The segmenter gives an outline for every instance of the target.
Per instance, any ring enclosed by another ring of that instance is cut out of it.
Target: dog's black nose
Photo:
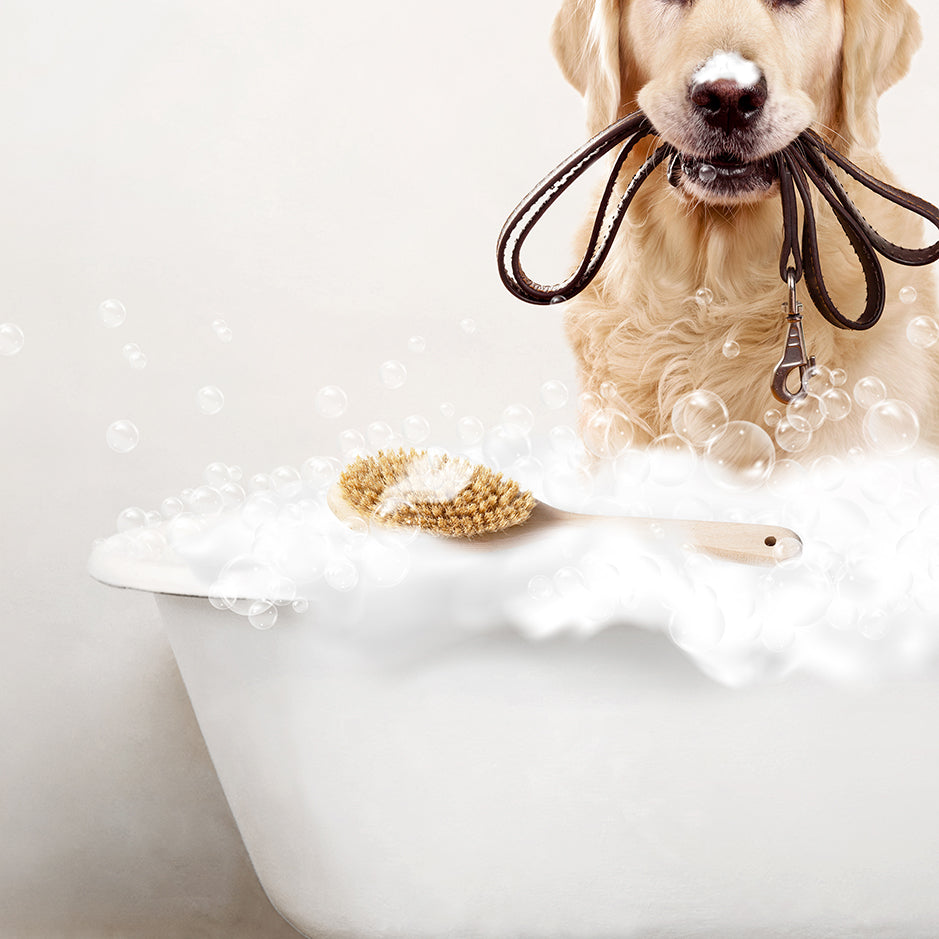
[[[709,125],[728,134],[737,129],[745,129],[759,116],[767,97],[767,84],[764,76],[754,85],[745,88],[732,79],[723,78],[692,84],[690,91],[691,100],[697,112]]]

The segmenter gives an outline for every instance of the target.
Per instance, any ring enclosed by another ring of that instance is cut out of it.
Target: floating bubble
[[[264,630],[272,628],[276,623],[278,616],[277,606],[273,603],[267,600],[256,600],[250,606],[248,612],[248,621],[255,629]]]
[[[779,496],[791,496],[798,486],[804,483],[805,475],[805,469],[802,464],[794,460],[786,459],[778,459],[768,481],[768,488]]]
[[[934,318],[924,315],[913,318],[907,325],[906,333],[908,341],[916,347],[925,349],[934,346],[939,339],[939,325]]]
[[[460,328],[465,334],[470,335],[474,334],[477,330],[477,324],[475,320],[471,318],[465,318],[460,321]]]
[[[917,292],[915,288],[911,286],[904,286],[899,291],[899,298],[903,304],[911,304],[915,302],[917,298]]]
[[[213,487],[206,485],[195,488],[189,501],[189,509],[200,516],[211,516],[218,515],[222,510],[224,502],[221,492]]]
[[[484,436],[485,430],[483,423],[479,418],[472,416],[466,416],[457,421],[457,433],[462,443],[469,446],[474,445],[480,442]]]
[[[403,420],[402,425],[403,434],[407,440],[413,443],[419,443],[423,441],[430,435],[431,429],[429,421],[421,415],[410,415]]]
[[[896,454],[911,449],[916,443],[919,437],[919,420],[914,410],[904,402],[892,398],[874,403],[868,410],[863,422],[863,430],[866,441],[876,450],[887,453]]]
[[[649,443],[648,451],[651,478],[654,482],[668,486],[677,485],[687,480],[694,471],[697,460],[695,450],[685,438],[676,434],[664,434]]]
[[[117,453],[127,453],[133,450],[139,443],[139,431],[135,424],[128,420],[117,420],[109,426],[106,433],[106,440],[109,447]]]
[[[569,399],[569,392],[567,386],[562,382],[554,378],[543,383],[540,390],[543,403],[550,409],[555,410],[562,408],[566,405]]]
[[[329,419],[336,419],[346,412],[348,404],[348,397],[343,389],[335,385],[328,385],[319,389],[315,397],[315,409],[320,416]]]
[[[567,425],[558,425],[549,429],[548,438],[552,450],[564,456],[569,456],[574,454],[578,450],[580,443],[577,433],[573,428]]]
[[[264,492],[273,490],[275,486],[274,481],[270,474],[266,473],[259,473],[252,476],[248,483],[248,490],[251,492]]]
[[[339,462],[335,459],[324,457],[311,457],[304,462],[301,467],[301,477],[312,484],[316,489],[323,489],[332,484],[338,476],[340,469]]]
[[[832,378],[832,372],[826,367],[822,365],[814,365],[805,370],[802,381],[803,387],[809,394],[813,395],[820,396],[833,385]]]
[[[758,488],[767,480],[774,467],[775,459],[775,446],[767,433],[755,424],[743,421],[732,421],[726,425],[724,432],[718,437],[711,440],[705,451],[708,458],[706,467],[711,478],[724,487],[743,491]]]
[[[836,457],[832,455],[827,455],[818,458],[812,463],[811,470],[812,479],[819,488],[828,491],[839,489],[846,479],[846,470],[844,464]]]
[[[0,324],[0,355],[8,356],[12,356],[20,352],[24,345],[25,340],[23,332],[17,324],[9,323]]]
[[[366,429],[366,437],[370,445],[375,448],[382,449],[387,449],[393,447],[398,439],[397,435],[389,424],[383,421],[374,421],[369,424]]]
[[[118,532],[124,532],[143,527],[148,523],[147,512],[141,508],[137,507],[129,507],[121,511],[117,518],[116,528]]]
[[[830,376],[832,385],[836,387],[841,387],[847,382],[847,374],[845,370],[840,368],[831,369]]]
[[[206,483],[211,486],[218,487],[231,479],[230,471],[227,465],[222,462],[212,462],[206,466],[203,472],[203,478]]]
[[[824,422],[827,415],[826,405],[822,398],[815,394],[810,393],[798,397],[789,402],[786,409],[786,418],[790,424],[800,432],[809,432],[819,429]]]
[[[167,497],[161,502],[160,511],[162,516],[167,519],[174,518],[184,511],[185,507],[183,501],[177,497]]]
[[[348,558],[337,557],[332,559],[326,566],[323,576],[327,585],[338,592],[348,592],[356,586],[359,578],[358,571],[354,563]]]
[[[365,451],[367,447],[365,438],[363,434],[357,430],[353,429],[347,429],[340,433],[338,438],[341,452],[346,458],[356,451]]]
[[[607,402],[611,401],[619,397],[618,389],[616,383],[612,381],[606,381],[600,384],[599,394],[600,398]]]
[[[857,381],[854,387],[854,400],[861,407],[866,409],[886,398],[886,388],[883,382],[875,376],[866,376]]]
[[[527,585],[527,592],[529,597],[534,600],[543,601],[549,600],[554,596],[555,592],[551,579],[544,575],[538,575],[532,576]]]
[[[232,508],[242,504],[246,497],[246,492],[239,484],[233,481],[228,481],[221,484],[218,489],[222,497],[224,508]]]
[[[822,400],[825,405],[827,419],[834,421],[840,421],[847,417],[850,413],[853,406],[851,396],[841,387],[835,386],[826,391],[822,396]]]
[[[224,319],[218,318],[213,320],[212,325],[213,332],[220,341],[228,343],[232,341],[232,331]]]
[[[294,613],[301,614],[306,613],[309,608],[309,603],[307,599],[303,598],[296,598],[291,605]]]
[[[213,415],[219,412],[224,406],[224,395],[218,387],[213,385],[208,385],[199,389],[196,396],[197,404],[200,411],[207,415]]]
[[[583,427],[582,436],[584,445],[591,454],[602,459],[612,459],[632,445],[635,437],[635,426],[626,414],[614,408],[602,408],[592,414]]]
[[[696,389],[682,396],[673,407],[671,414],[671,421],[674,432],[695,447],[704,447],[713,439],[721,435],[728,424],[729,417],[726,405],[717,394],[703,389]]]
[[[695,296],[704,303],[709,305],[714,301],[714,293],[708,287],[702,287],[697,290]]]
[[[419,335],[416,335],[409,338],[408,343],[408,349],[413,353],[419,354],[426,351],[426,341],[424,337]]]
[[[388,360],[381,365],[379,371],[382,384],[389,389],[396,389],[401,387],[405,384],[407,377],[407,370],[403,363],[397,360]]]
[[[439,408],[440,412],[445,418],[449,419],[453,417],[456,410],[454,405],[450,402],[443,402]]]
[[[788,419],[783,418],[776,425],[774,429],[774,437],[778,446],[783,450],[790,453],[795,453],[803,451],[809,446],[812,436],[812,430],[797,427],[790,423]]]
[[[534,427],[535,419],[531,410],[526,406],[519,404],[508,405],[503,411],[502,416],[502,423],[508,427],[512,427],[524,434],[530,434]]]
[[[301,473],[297,468],[289,465],[283,465],[271,471],[270,475],[273,481],[275,489],[282,490],[294,485],[301,480]]]
[[[782,416],[779,410],[775,408],[770,408],[763,414],[763,420],[766,425],[771,428],[775,427],[779,422]]]
[[[483,442],[483,452],[490,465],[498,469],[507,468],[519,461],[531,457],[531,443],[527,435],[520,433],[516,428],[500,424],[495,426],[486,433]]]
[[[115,328],[123,324],[126,318],[126,310],[123,304],[119,300],[113,299],[108,299],[99,304],[98,311],[99,318],[104,325],[109,328]]]
[[[724,357],[729,359],[736,358],[740,353],[740,347],[738,341],[729,338],[722,346],[722,353]]]

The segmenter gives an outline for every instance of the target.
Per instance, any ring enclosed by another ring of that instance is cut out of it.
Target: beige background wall
[[[0,8],[0,121],[4,130],[0,179],[0,321],[20,325],[27,341],[19,355],[0,358],[0,632],[0,937],[273,937],[289,935],[256,886],[149,597],[101,588],[83,573],[91,539],[112,532],[117,513],[128,504],[155,508],[164,497],[199,482],[204,465],[221,459],[253,473],[318,454],[338,454],[337,432],[424,412],[438,440],[453,432],[439,405],[489,421],[516,400],[537,409],[539,385],[549,377],[573,383],[556,313],[512,302],[495,277],[492,244],[506,213],[541,174],[582,141],[581,105],[553,67],[546,40],[554,5],[550,0],[485,0],[463,7],[424,0],[355,4],[181,0],[7,0]],[[886,151],[907,186],[938,202],[935,87],[939,87],[939,10],[922,4],[928,39],[911,78],[885,102]],[[350,391],[350,411],[338,422],[322,419],[312,406],[317,388],[335,382]],[[104,443],[107,425],[125,417],[139,425],[141,442],[132,453],[117,455]],[[378,379],[379,364],[400,358],[410,370],[405,387],[390,393]],[[196,409],[196,389],[210,383],[224,390],[225,407],[211,418]],[[123,300],[128,319],[114,330],[102,326],[95,309],[108,296]],[[130,369],[120,350],[134,341],[149,358],[146,369]],[[567,255],[563,223],[544,258],[563,262]],[[232,327],[232,343],[220,343],[211,328],[217,317]],[[427,353],[410,353],[408,338],[425,336]]]

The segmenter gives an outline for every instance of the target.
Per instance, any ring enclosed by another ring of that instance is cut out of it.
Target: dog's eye
[[[770,0],[771,6],[775,9],[800,6],[805,0]]]

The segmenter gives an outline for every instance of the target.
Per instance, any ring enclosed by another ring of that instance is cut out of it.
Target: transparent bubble
[[[551,599],[555,594],[554,587],[550,578],[544,575],[535,575],[529,580],[527,588],[528,595],[531,599],[536,600],[543,601]]]
[[[736,358],[740,353],[740,347],[738,342],[733,339],[729,339],[722,345],[722,353],[724,357],[729,359]]]
[[[301,475],[303,479],[309,482],[317,489],[322,489],[332,484],[338,476],[340,468],[337,460],[325,457],[313,457],[306,460],[301,467]]]
[[[779,422],[782,416],[779,410],[775,408],[770,408],[763,414],[763,420],[766,425],[771,428],[775,427]]]
[[[618,389],[616,383],[612,381],[606,381],[600,384],[599,395],[603,401],[608,402],[618,398],[619,396]]]
[[[561,381],[552,379],[544,382],[541,387],[541,398],[543,402],[549,409],[556,410],[564,407],[567,403],[569,399],[569,392],[567,386]]]
[[[265,522],[277,517],[279,510],[279,504],[270,491],[259,490],[249,495],[241,509],[241,517],[245,524],[252,528],[257,528]]]
[[[708,458],[706,467],[710,477],[724,487],[743,491],[757,488],[767,480],[774,467],[775,459],[775,446],[767,433],[755,424],[743,421],[733,421],[728,423],[724,432],[709,443],[705,451]]]
[[[12,356],[20,352],[24,345],[25,340],[24,335],[20,327],[15,324],[9,323],[0,324],[0,355],[8,356]]]
[[[789,402],[786,408],[786,418],[789,423],[800,432],[809,432],[819,429],[824,422],[827,415],[827,408],[822,398],[815,394],[809,393],[796,398]]]
[[[886,388],[883,382],[875,376],[865,376],[855,384],[853,396],[856,403],[861,407],[866,409],[886,398]]]
[[[457,434],[462,443],[469,446],[474,445],[480,442],[484,436],[485,430],[483,423],[479,418],[472,416],[466,416],[457,421]]]
[[[569,456],[574,454],[579,448],[579,439],[575,430],[571,427],[567,425],[557,425],[549,430],[548,437],[550,445],[553,451],[564,456]]]
[[[294,485],[301,480],[301,473],[297,468],[289,465],[283,465],[271,471],[270,476],[273,481],[275,489],[282,490]]]
[[[477,330],[477,324],[475,320],[471,318],[465,318],[460,321],[460,328],[465,334],[470,335],[474,334]]]
[[[161,502],[160,511],[162,516],[167,519],[174,518],[184,511],[185,507],[181,499],[174,497],[167,497]]]
[[[129,507],[121,511],[117,518],[116,528],[118,532],[125,532],[134,529],[144,527],[147,523],[147,513],[144,509],[137,507]]]
[[[531,443],[527,435],[520,433],[516,428],[503,425],[497,425],[487,432],[483,441],[483,452],[490,465],[496,468],[508,468],[518,461],[531,457]]]
[[[106,433],[106,440],[109,447],[117,453],[127,453],[133,450],[139,443],[139,430],[130,420],[118,420],[109,426]]]
[[[357,585],[359,577],[357,568],[350,559],[338,557],[331,560],[326,566],[323,577],[327,585],[338,592],[347,592],[353,589]]]
[[[768,488],[778,495],[785,496],[791,495],[799,487],[804,483],[805,475],[805,468],[795,460],[785,459],[778,459],[768,481]]]
[[[566,566],[557,570],[552,579],[552,586],[559,596],[566,598],[579,597],[586,591],[586,584],[582,573],[574,567]]]
[[[836,387],[840,387],[847,383],[847,374],[845,370],[840,368],[831,369],[830,376],[831,384]]]
[[[208,485],[218,487],[231,479],[230,471],[227,465],[222,462],[212,462],[206,466],[203,472],[203,479]]]
[[[834,421],[840,421],[847,417],[851,412],[853,405],[851,397],[842,387],[835,386],[831,388],[822,395],[822,399],[825,405],[827,419]]]
[[[426,340],[423,336],[415,335],[408,340],[408,349],[413,353],[419,354],[425,352],[426,348]]]
[[[694,447],[703,447],[723,432],[728,423],[729,417],[726,405],[717,394],[703,389],[696,389],[682,396],[673,407],[671,414],[671,421],[674,432],[686,440]]]
[[[107,328],[115,328],[123,324],[126,318],[126,310],[123,304],[119,300],[113,299],[109,299],[102,302],[98,308],[98,314],[101,321]]]
[[[364,451],[366,448],[366,441],[364,435],[356,429],[348,429],[343,431],[339,435],[339,444],[341,453],[345,456],[348,456],[355,451]]]
[[[403,420],[402,425],[403,434],[407,440],[413,443],[419,443],[423,441],[430,435],[431,429],[429,421],[421,415],[410,415]]]
[[[399,439],[398,436],[388,422],[380,421],[374,421],[369,424],[366,429],[366,437],[370,445],[375,448],[382,449],[389,449],[393,447]]]
[[[212,324],[212,328],[217,338],[223,342],[231,342],[232,338],[232,331],[224,320],[219,318],[213,320]]]
[[[439,406],[440,413],[446,418],[452,418],[454,415],[456,410],[454,405],[450,402],[444,402]]]
[[[795,453],[803,451],[809,446],[812,436],[812,431],[795,427],[787,419],[783,418],[777,424],[774,429],[774,437],[778,446],[783,450],[790,453]]]
[[[615,470],[618,484],[632,488],[643,482],[649,475],[651,467],[648,453],[643,449],[634,448],[626,450],[619,454],[615,461]]]
[[[652,441],[648,448],[650,475],[653,481],[663,485],[677,485],[687,480],[694,471],[697,459],[694,449],[685,438],[676,434],[665,434]]]
[[[717,170],[713,165],[706,163],[699,164],[698,173],[698,177],[701,182],[706,184],[711,182],[717,177]]]
[[[381,365],[379,371],[382,384],[389,389],[396,389],[401,387],[405,384],[407,377],[407,370],[403,363],[397,360],[388,360]]]
[[[881,452],[897,454],[910,449],[916,444],[919,437],[919,420],[914,410],[903,401],[888,399],[871,405],[864,418],[863,429],[865,438],[871,447]]]
[[[264,630],[272,628],[276,623],[278,616],[278,610],[275,604],[266,600],[257,600],[250,604],[248,612],[248,621],[255,629]]]
[[[248,490],[251,492],[266,492],[274,489],[274,481],[270,474],[266,473],[258,473],[251,477],[248,484]]]
[[[939,339],[939,325],[934,318],[924,315],[913,318],[907,325],[906,334],[908,341],[916,347],[925,349],[934,346]]]
[[[911,286],[904,286],[899,291],[899,298],[903,304],[911,304],[915,302],[917,298],[917,292],[915,288]]]
[[[714,299],[714,294],[709,288],[704,287],[697,290],[695,296],[700,300],[706,304],[712,303]]]
[[[832,378],[832,373],[829,369],[822,365],[814,365],[805,370],[803,377],[803,388],[810,394],[820,396],[833,385]]]
[[[512,427],[524,434],[529,434],[533,429],[535,421],[532,411],[526,406],[519,404],[514,404],[506,407],[502,414],[502,423],[508,427]]]
[[[828,491],[840,488],[846,477],[846,469],[843,463],[836,457],[831,454],[817,458],[812,464],[811,473],[813,481],[818,488]]]
[[[635,427],[627,415],[613,408],[603,408],[593,413],[583,427],[582,438],[584,445],[591,454],[602,459],[612,459],[632,445],[635,437]]]
[[[294,612],[298,614],[304,614],[309,608],[309,603],[307,599],[303,598],[296,598],[291,605]]]
[[[221,491],[205,484],[195,489],[189,502],[189,509],[200,516],[213,516],[219,514],[222,510],[224,503]]]
[[[210,385],[200,388],[196,396],[198,408],[201,412],[208,415],[213,415],[219,412],[224,406],[224,395],[217,386]]]
[[[224,508],[232,508],[242,504],[246,497],[246,492],[239,484],[233,481],[228,481],[221,484],[218,489],[222,497]]]
[[[343,389],[335,385],[328,385],[319,389],[315,397],[315,409],[320,416],[329,419],[336,419],[346,412],[348,404],[348,397]]]
[[[593,494],[595,483],[590,473],[582,466],[562,465],[546,472],[542,484],[545,498],[553,505],[571,510],[581,508]]]

